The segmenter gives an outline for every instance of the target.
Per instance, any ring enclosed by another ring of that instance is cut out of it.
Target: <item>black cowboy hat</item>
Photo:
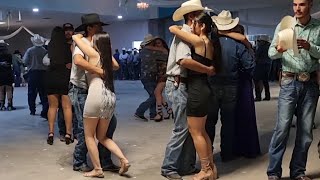
[[[98,14],[94,13],[90,14],[87,14],[82,16],[81,19],[82,21],[82,25],[81,25],[75,29],[75,32],[78,32],[85,31],[86,26],[92,24],[99,24],[102,26],[110,25],[105,23],[104,23],[100,21],[100,18]]]

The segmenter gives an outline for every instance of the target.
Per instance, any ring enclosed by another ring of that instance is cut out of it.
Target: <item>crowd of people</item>
[[[278,34],[287,22],[282,22],[277,26],[272,43],[263,37],[258,39],[257,46],[253,47],[245,36],[245,31],[238,18],[233,18],[230,11],[224,10],[217,16],[210,16],[205,10],[200,0],[187,0],[173,14],[173,21],[185,21],[182,26],[173,25],[168,28],[174,37],[170,48],[161,37],[147,35],[142,43],[140,50],[123,48],[121,53],[117,50],[112,54],[110,35],[102,30],[106,24],[101,22],[98,14],[87,14],[81,17],[82,23],[76,30],[70,22],[53,29],[50,42],[45,43],[45,39],[38,35],[31,38],[33,46],[22,56],[18,50],[12,55],[8,53],[8,44],[0,40],[0,110],[13,110],[13,83],[17,86],[24,85],[24,78],[28,83],[28,103],[31,116],[36,114],[36,98],[39,93],[42,107],[41,117],[48,119],[48,129],[47,144],[54,145],[54,125],[57,117],[60,139],[68,145],[77,140],[73,156],[73,170],[84,172],[85,177],[104,177],[103,171],[116,171],[123,176],[130,167],[129,161],[112,138],[117,125],[117,120],[114,114],[116,99],[114,79],[140,80],[150,97],[136,108],[134,117],[146,121],[145,112],[149,111],[149,118],[157,122],[167,119],[173,119],[174,125],[172,135],[166,148],[160,174],[168,179],[181,179],[185,175],[195,174],[193,180],[214,180],[219,177],[213,154],[213,145],[216,134],[216,124],[220,118],[221,124],[221,158],[224,163],[240,157],[255,158],[261,154],[254,101],[271,100],[268,81],[271,67],[271,59],[281,59],[282,67],[280,74],[280,89],[276,127],[269,148],[269,166],[267,172],[268,180],[279,180],[282,175],[282,158],[285,151],[293,116],[297,116],[297,136],[290,166],[290,178],[296,180],[310,180],[305,174],[308,151],[313,139],[312,130],[319,94],[319,77],[320,41],[319,37],[320,21],[314,19],[310,16],[313,0],[293,0],[293,8],[295,15],[292,30],[300,35],[297,41],[298,55],[291,49],[286,49],[283,42],[278,38]],[[116,166],[110,158],[113,152],[119,160],[120,167]],[[196,153],[200,159],[201,169],[196,169]],[[89,153],[93,168],[88,166],[87,153]],[[5,106],[5,94],[9,105]],[[253,83],[255,87],[255,99],[253,91]],[[262,99],[262,89],[266,96]]]

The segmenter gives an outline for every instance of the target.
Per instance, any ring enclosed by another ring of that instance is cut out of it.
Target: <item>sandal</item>
[[[120,162],[121,166],[119,171],[119,175],[121,175],[121,176],[125,174],[128,170],[131,165],[129,163],[127,159],[122,158],[121,160],[120,158]]]
[[[54,139],[54,134],[55,133],[52,132],[48,133],[47,144],[52,145],[53,145]]]
[[[72,138],[71,134],[66,134],[65,137],[65,141],[66,145],[68,145],[74,142],[74,140]]]
[[[104,178],[104,174],[101,168],[99,169],[94,169],[91,171],[83,174],[84,177],[99,178]]]

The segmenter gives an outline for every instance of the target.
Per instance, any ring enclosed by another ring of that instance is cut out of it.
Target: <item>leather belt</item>
[[[317,78],[317,72],[315,71],[310,73],[306,72],[304,72],[296,73],[283,71],[282,73],[282,77],[292,78],[301,82],[306,82],[310,80],[311,79]]]
[[[186,77],[181,77],[180,75],[170,76],[170,74],[167,78],[167,80],[174,82],[174,86],[177,88],[179,87],[180,83],[182,83],[187,84],[188,80]]]

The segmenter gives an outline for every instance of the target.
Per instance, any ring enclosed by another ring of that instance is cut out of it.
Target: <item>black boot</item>
[[[9,111],[16,110],[15,106],[14,108],[13,105],[8,103],[7,110]]]
[[[3,102],[1,102],[0,105],[0,111],[2,111],[6,110],[5,106]]]

